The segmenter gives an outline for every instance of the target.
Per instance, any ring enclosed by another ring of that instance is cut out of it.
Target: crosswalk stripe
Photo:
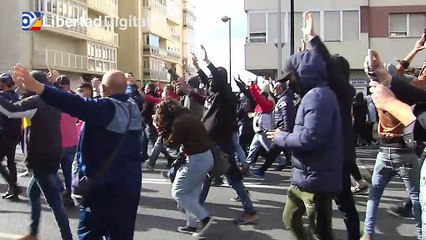
[[[23,236],[13,234],[0,232],[0,239],[15,239],[23,237]]]
[[[271,189],[284,190],[288,188],[289,187],[283,186],[278,186],[268,185],[253,183],[244,183],[245,186],[249,188],[254,188]],[[171,185],[170,181],[166,179],[155,179],[150,178],[152,179],[144,179],[142,180],[142,184],[156,184],[163,185],[167,184]],[[229,185],[228,184],[224,184],[223,187],[229,187]]]

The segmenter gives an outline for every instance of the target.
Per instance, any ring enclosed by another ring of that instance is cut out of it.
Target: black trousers
[[[0,141],[0,160],[1,162],[6,156],[7,162],[7,166],[3,166],[0,161],[0,172],[0,173],[5,180],[7,181],[10,186],[15,186],[17,183],[17,170],[15,160],[15,154],[16,150],[17,142],[16,140],[12,140],[5,138],[1,138]]]
[[[343,173],[343,186],[342,190],[334,199],[337,205],[339,210],[343,213],[343,217],[347,230],[348,235],[347,240],[358,240],[361,238],[359,217],[351,190],[350,167],[349,165],[344,166]]]
[[[269,169],[268,168],[272,166],[272,165],[280,154],[284,151],[286,157],[287,163],[288,165],[291,158],[291,156],[289,152],[285,150],[280,146],[275,144],[276,143],[272,143],[270,150],[266,155],[266,159],[263,165],[261,166],[260,171],[264,173],[265,172]]]
[[[356,182],[357,180],[357,182],[361,180],[362,180],[362,176],[355,160],[352,160],[349,164],[349,169],[350,173],[354,178]]]
[[[365,137],[366,143],[370,145],[370,143],[371,145],[374,139],[373,138],[373,129],[374,123],[366,123],[365,127],[365,131],[364,135]]]

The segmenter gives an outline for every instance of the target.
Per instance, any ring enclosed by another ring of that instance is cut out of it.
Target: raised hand
[[[392,77],[386,69],[385,69],[383,64],[378,53],[377,52],[373,50],[372,53],[372,62],[370,63],[369,64],[370,60],[368,56],[365,58],[364,65],[364,70],[369,77],[371,78],[373,73],[377,81],[384,85],[389,85],[391,81]]]
[[[303,34],[309,37],[314,37],[315,35],[313,19],[312,13],[309,11],[308,11],[304,13],[305,27],[302,28]]]
[[[208,57],[207,51],[206,50],[204,46],[202,44],[201,47],[204,52],[204,61],[208,64],[210,64],[211,63]]]
[[[426,34],[423,34],[421,38],[417,41],[416,42],[415,47],[414,45],[414,50],[417,52],[419,52],[425,49],[426,47],[425,45],[424,47],[426,40]]]
[[[26,68],[19,64],[17,64],[14,68],[13,75],[13,79],[16,84],[20,87],[27,90],[27,91],[34,92],[38,94],[41,94],[44,90],[44,84],[42,84],[34,79]]]
[[[191,52],[192,58],[192,62],[194,66],[198,71],[199,69],[198,59],[195,54]]]

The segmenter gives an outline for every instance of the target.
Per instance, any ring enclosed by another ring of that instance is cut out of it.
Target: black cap
[[[0,74],[0,81],[5,82],[13,81],[12,76],[11,74],[3,73],[4,74]]]
[[[61,75],[56,79],[58,84],[61,85],[70,85],[70,79],[65,75]]]

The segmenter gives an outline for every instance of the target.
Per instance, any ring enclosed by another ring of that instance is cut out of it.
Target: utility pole
[[[281,0],[278,0],[278,17],[277,15],[278,21],[278,32],[277,37],[278,35],[277,44],[278,56],[277,75],[277,80],[281,79],[282,67],[283,63],[282,58],[282,44],[283,46],[282,39],[282,15],[281,4]]]
[[[294,0],[290,0],[290,22],[291,27],[290,32],[291,32],[290,41],[290,54],[292,55],[294,54],[295,44],[295,33],[294,24],[295,26],[294,19]]]

